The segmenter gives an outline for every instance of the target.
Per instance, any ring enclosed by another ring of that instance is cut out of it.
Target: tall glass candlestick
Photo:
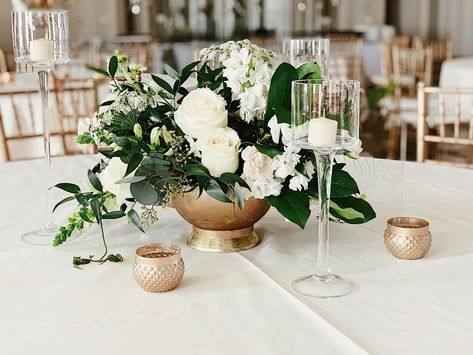
[[[310,61],[315,61],[319,65],[322,78],[328,78],[328,63],[330,44],[329,39],[317,38],[300,38],[298,39],[285,39],[283,42],[283,58],[293,66],[297,67]]]
[[[319,214],[317,260],[314,274],[301,277],[293,281],[291,285],[295,291],[304,295],[323,298],[342,296],[354,291],[354,284],[349,280],[344,279],[332,273],[329,264],[329,227],[330,193],[333,161],[336,154],[344,149],[348,150],[358,142],[359,136],[359,95],[360,87],[358,81],[297,80],[292,83],[292,120],[293,144],[301,148],[313,151],[316,158],[316,166],[318,182],[318,192]]]
[[[53,236],[57,233],[58,229],[53,220],[50,198],[48,189],[51,185],[51,152],[49,102],[49,75],[54,64],[64,64],[68,62],[69,44],[68,15],[66,10],[28,10],[26,11],[12,11],[12,25],[14,57],[19,69],[32,67],[38,74],[39,86],[42,102],[42,117],[45,160],[45,200],[48,217],[46,225],[41,229],[26,233],[21,237],[24,242],[34,245],[51,245]]]

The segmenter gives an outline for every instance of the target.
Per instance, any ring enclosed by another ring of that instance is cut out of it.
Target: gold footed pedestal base
[[[187,241],[187,245],[192,248],[200,251],[213,252],[237,252],[247,250],[252,248],[259,244],[260,241],[258,236],[254,230],[254,226],[235,230],[220,231],[200,229],[194,226],[193,231]]]

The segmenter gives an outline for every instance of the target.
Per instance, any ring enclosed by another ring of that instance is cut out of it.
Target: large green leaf
[[[125,216],[126,214],[124,212],[120,211],[111,211],[113,212],[104,213],[106,214],[102,215],[102,219],[117,219]]]
[[[358,224],[365,223],[375,218],[376,214],[370,204],[365,200],[357,197],[349,196],[350,197],[336,198],[332,198],[330,205],[330,214],[335,217],[340,219],[350,224]]]
[[[347,172],[343,170],[334,170],[333,172],[331,186],[331,197],[346,197],[355,194],[360,193],[356,182],[351,175]]]
[[[293,81],[298,79],[297,70],[291,65],[287,63],[281,63],[278,67],[274,73],[271,80],[268,96],[268,103],[266,115],[264,120],[269,120],[273,115],[276,107],[283,107],[290,111],[291,107],[291,86]]]
[[[299,66],[297,69],[298,78],[301,79],[321,79],[321,74],[319,65],[315,62],[308,62]]]
[[[266,146],[259,144],[254,144],[255,148],[261,153],[266,155],[271,158],[273,158],[278,155],[282,154],[283,152],[280,147],[274,146]]]
[[[286,187],[284,187],[279,196],[271,196],[267,197],[267,201],[274,207],[286,218],[300,227],[304,228],[309,217],[311,212],[309,205],[309,196],[304,193],[300,192],[293,191]]]
[[[138,168],[143,158],[144,157],[140,154],[132,154],[128,163],[128,165],[125,173],[125,177]]]

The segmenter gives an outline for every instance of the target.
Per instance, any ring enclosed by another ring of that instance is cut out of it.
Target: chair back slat
[[[445,98],[444,94],[440,92],[438,95],[439,113],[440,126],[439,127],[440,136],[443,137],[445,137]]]
[[[460,110],[461,100],[459,93],[455,94],[455,102],[454,121],[454,136],[455,138],[459,138],[460,134],[460,122],[461,114]]]

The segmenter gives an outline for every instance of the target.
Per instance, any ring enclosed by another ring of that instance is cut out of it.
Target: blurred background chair
[[[419,110],[418,115],[417,150],[417,162],[438,163],[473,168],[473,88],[455,88],[427,87],[421,84],[418,89]]]
[[[363,83],[363,41],[357,35],[343,34],[329,34],[325,36],[330,40],[329,70],[328,68],[329,77],[333,79],[344,80],[348,79],[355,80],[359,80]]]
[[[3,156],[6,161],[36,158],[42,157],[42,127],[41,104],[40,96],[37,90],[27,90],[17,91],[11,90],[7,92],[0,92],[0,145],[3,151]],[[88,117],[92,117],[98,106],[97,99],[97,84],[91,79],[87,81],[74,81],[70,79],[63,81],[54,79],[55,86],[50,97],[50,104],[52,124],[51,129],[52,154],[55,156],[77,154],[92,153],[92,148],[78,145],[75,140],[79,120]]]

